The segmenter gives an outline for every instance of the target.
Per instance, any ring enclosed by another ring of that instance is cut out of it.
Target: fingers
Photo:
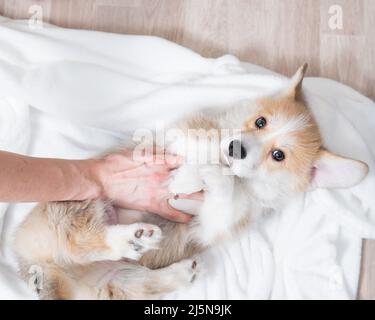
[[[177,168],[182,165],[184,161],[183,157],[177,155],[165,154],[165,163],[168,167],[168,168],[172,170]]]
[[[166,153],[162,152],[164,153],[156,153],[153,158],[148,158],[148,159],[145,163],[148,165],[161,166],[165,166],[170,170],[176,169],[177,168],[183,164],[183,157]]]
[[[204,199],[204,192],[202,191],[198,192],[197,192],[190,194],[178,194],[173,196],[173,197],[175,200],[180,199],[185,199],[194,200],[203,201]]]
[[[178,210],[171,207],[168,203],[168,201],[165,202],[165,206],[163,206],[162,211],[157,213],[157,214],[166,219],[174,222],[183,223],[189,223],[192,218],[192,216],[188,214],[182,212]]]
[[[167,215],[165,218],[171,221],[179,223],[187,223],[191,221],[192,217],[191,215],[175,210],[175,211]]]
[[[125,150],[116,152],[106,157],[119,165],[126,164],[130,168],[137,167],[142,165],[160,167],[164,167],[169,170],[172,170],[177,168],[183,164],[183,157],[176,155],[165,153],[165,150],[158,148],[157,147],[154,153],[152,149],[147,152],[144,150]]]
[[[183,163],[183,159],[181,156],[169,154],[165,152],[165,149],[162,149],[156,146],[155,148],[155,152],[151,153],[148,157],[144,157],[144,162],[149,165],[165,165],[170,169],[174,169],[178,167]]]
[[[163,204],[159,213],[158,214],[164,218],[175,222],[184,223],[189,223],[192,218],[192,216],[186,213],[180,211],[176,209],[169,205],[169,199],[187,199],[194,200],[203,201],[204,197],[204,193],[201,191],[202,192],[198,192],[190,194],[177,194],[179,195],[170,194],[169,197],[162,201]]]

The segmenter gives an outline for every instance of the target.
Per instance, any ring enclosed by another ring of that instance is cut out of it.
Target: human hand
[[[173,198],[176,199],[176,195],[172,194],[168,188],[172,170],[178,168],[182,161],[181,157],[160,153],[150,157],[145,157],[138,159],[134,159],[132,152],[128,151],[112,154],[104,158],[99,165],[97,171],[102,191],[102,197],[113,200],[115,205],[121,207],[136,210],[144,211],[157,214],[164,218],[177,222],[189,222],[192,216],[188,214],[178,211],[169,205],[168,200]],[[202,192],[189,195],[179,194],[178,199],[186,199],[203,200]]]

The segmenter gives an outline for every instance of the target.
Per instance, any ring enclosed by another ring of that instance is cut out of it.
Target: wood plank
[[[364,300],[364,299],[369,300],[375,300],[375,241],[366,240],[362,242],[364,243],[361,270],[361,274],[359,284],[358,298]]]

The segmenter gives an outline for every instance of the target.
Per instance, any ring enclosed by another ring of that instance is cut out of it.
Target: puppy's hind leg
[[[94,298],[107,299],[156,299],[163,295],[187,286],[191,284],[195,279],[200,270],[200,262],[196,259],[186,259],[161,269],[152,270],[137,264],[122,262],[102,262],[96,263],[90,266],[91,270],[89,272],[85,271],[86,275],[90,274],[91,281],[97,277],[103,280],[103,274],[110,274],[107,278],[105,285],[102,283],[98,292],[99,296]]]
[[[160,228],[154,225],[142,223],[135,223],[127,225],[108,225],[106,222],[108,208],[99,201],[95,202],[97,203],[92,204],[86,209],[81,212],[79,211],[70,216],[70,224],[66,227],[65,231],[69,236],[67,236],[69,252],[79,258],[83,258],[83,262],[92,262],[106,260],[119,260],[123,258],[138,260],[146,251],[157,248],[162,236]]]
[[[119,260],[122,258],[127,258],[135,260],[139,260],[146,251],[157,249],[162,238],[162,231],[158,226],[144,223],[135,223],[128,225],[120,225],[108,226],[106,229],[106,243],[110,248],[110,252],[106,257],[107,260]]]
[[[127,258],[137,260],[148,250],[156,248],[161,238],[161,231],[157,226],[141,223],[126,225],[108,225],[107,221],[106,206],[100,201],[80,201],[75,202],[52,202],[38,205],[25,220],[17,230],[15,240],[15,248],[17,255],[26,262],[41,262],[52,261],[58,265],[75,264],[86,264],[92,262],[104,260],[118,260],[122,258]]]

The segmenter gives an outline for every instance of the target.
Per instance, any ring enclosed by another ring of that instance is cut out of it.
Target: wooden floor
[[[40,5],[43,10],[43,20],[68,28],[80,28],[122,33],[155,35],[163,37],[190,48],[207,57],[215,57],[228,53],[236,55],[243,60],[258,64],[285,74],[292,74],[298,66],[305,62],[309,63],[309,75],[327,77],[338,80],[351,86],[375,100],[375,0],[142,0],[0,0],[0,14],[14,18],[30,18],[29,8],[33,5]],[[375,242],[366,242],[360,293],[358,297],[375,299]],[[340,13],[334,5],[339,5],[342,11],[343,25],[335,24],[336,13]]]

